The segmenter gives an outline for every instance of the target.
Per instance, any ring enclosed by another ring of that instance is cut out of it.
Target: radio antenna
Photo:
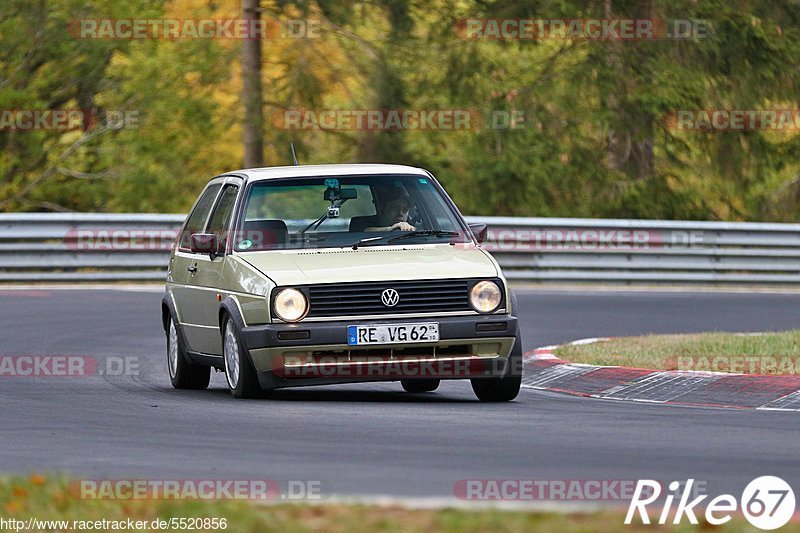
[[[295,149],[293,143],[290,143],[291,155],[292,155],[293,163],[296,167],[297,166],[299,165],[296,154]]]

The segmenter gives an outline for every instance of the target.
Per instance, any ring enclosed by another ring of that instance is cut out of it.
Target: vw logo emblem
[[[390,288],[385,290],[381,293],[381,300],[384,305],[388,307],[394,307],[399,301],[399,296],[398,292],[394,289]]]

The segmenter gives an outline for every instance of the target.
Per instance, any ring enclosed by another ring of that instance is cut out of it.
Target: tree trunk
[[[263,135],[264,131],[261,40],[256,36],[243,40],[242,66],[243,88],[242,98],[244,105],[243,141],[244,147],[244,168],[250,168],[263,166]],[[249,20],[260,20],[260,0],[243,0],[243,18]],[[252,27],[257,27],[255,22]]]
[[[639,44],[624,44],[613,39],[607,45],[606,65],[615,77],[614,89],[607,95],[607,107],[617,116],[609,136],[607,162],[609,169],[622,171],[635,180],[644,180],[652,177],[654,170],[654,117],[648,112],[632,104],[629,96],[642,88],[637,86],[639,78],[631,72],[637,63],[644,61],[646,52],[631,48]],[[633,19],[653,19],[653,8],[651,0],[644,0],[634,6]],[[627,13],[621,14],[613,12],[613,0],[604,0],[604,18],[609,19],[631,17]]]

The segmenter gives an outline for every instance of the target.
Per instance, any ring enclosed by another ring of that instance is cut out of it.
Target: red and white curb
[[[560,345],[541,347],[524,355],[523,387],[595,398],[662,404],[784,411],[800,411],[800,376],[751,375],[696,371],[660,371],[649,369],[579,364],[561,360],[553,353]],[[601,342],[609,338],[593,338],[574,341],[571,345]]]

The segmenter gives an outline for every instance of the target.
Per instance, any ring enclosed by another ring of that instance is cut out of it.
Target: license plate
[[[348,345],[392,344],[424,342],[439,342],[439,336],[438,323],[415,323],[413,324],[371,325],[354,325],[348,326]]]

